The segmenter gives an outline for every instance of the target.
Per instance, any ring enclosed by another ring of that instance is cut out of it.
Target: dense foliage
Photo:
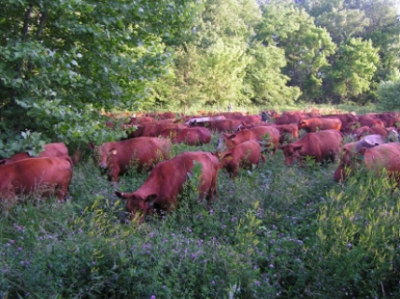
[[[302,102],[307,103],[342,103],[350,101],[360,104],[375,103],[381,93],[376,93],[380,83],[389,81],[388,76],[399,68],[399,23],[396,8],[400,7],[397,0],[352,1],[344,0],[307,0],[303,1],[281,0],[260,1],[252,0],[195,0],[131,1],[121,0],[110,3],[89,0],[69,1],[5,0],[0,7],[0,68],[2,75],[0,82],[0,156],[7,156],[30,145],[32,151],[40,147],[39,141],[62,140],[71,145],[91,141],[99,142],[119,137],[125,133],[107,130],[99,111],[122,110],[176,109],[200,108],[225,109],[230,103],[233,107],[254,105],[264,107]],[[30,137],[28,142],[21,136],[21,132]]]
[[[117,199],[111,186],[90,159],[75,168],[68,203],[58,203],[54,200],[39,201],[31,197],[0,218],[0,298],[244,298],[399,298],[400,244],[398,191],[387,177],[376,178],[362,171],[343,185],[333,182],[332,176],[336,165],[317,165],[311,162],[307,167],[285,167],[282,150],[274,156],[268,156],[266,163],[251,171],[242,171],[234,181],[222,170],[218,178],[218,197],[210,211],[189,188],[181,198],[179,210],[162,218],[150,217],[140,226],[135,222],[126,221],[125,204]],[[147,176],[133,171],[122,177],[117,190],[130,191],[137,189]],[[211,144],[202,146],[202,150],[214,150],[218,136],[214,135]],[[173,153],[198,149],[182,145],[176,145]]]

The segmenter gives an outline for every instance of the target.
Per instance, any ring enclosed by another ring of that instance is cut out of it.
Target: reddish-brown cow
[[[89,146],[94,152],[93,156],[95,164],[99,166],[104,172],[108,170],[108,179],[113,182],[117,182],[119,175],[125,173],[133,166],[137,166],[137,171],[149,170],[160,161],[168,158],[170,151],[170,141],[166,139],[162,139],[154,137],[140,137],[116,142],[107,142],[100,146],[95,146],[90,143]]]
[[[400,144],[396,142],[379,145],[368,149],[362,148],[358,151],[354,152],[349,150],[346,150],[341,160],[339,165],[334,174],[334,181],[344,181],[354,170],[357,164],[362,163],[367,169],[376,171],[378,172],[384,169],[392,176],[396,178],[399,183],[400,175]]]
[[[127,200],[127,210],[133,215],[142,210],[140,221],[144,219],[146,214],[152,214],[154,210],[158,212],[163,211],[170,211],[176,208],[177,204],[178,195],[183,191],[183,187],[188,178],[188,173],[192,173],[195,165],[195,161],[201,165],[201,172],[198,189],[200,198],[206,198],[209,206],[217,192],[216,188],[218,169],[218,158],[208,152],[199,152],[186,152],[176,156],[172,159],[160,163],[155,167],[141,187],[133,193],[128,193],[116,192],[116,196]]]
[[[342,129],[346,127],[347,127],[348,124],[354,122],[358,120],[358,117],[355,115],[351,113],[346,113],[342,114],[334,114],[322,115],[321,118],[336,118],[340,120],[342,124]]]
[[[207,128],[201,127],[191,127],[193,128],[177,129],[169,129],[165,130],[161,133],[161,137],[166,138],[170,138],[172,144],[181,143],[185,143],[189,145],[200,145],[210,143],[211,139],[211,132]]]
[[[235,146],[231,149],[227,151],[218,154],[220,160],[219,164],[220,169],[226,169],[231,176],[232,177],[236,177],[240,168],[251,169],[252,165],[258,165],[260,158],[265,162],[266,158],[261,153],[261,147],[257,141],[250,140],[252,141],[246,141]]]
[[[239,119],[243,122],[249,124],[257,124],[261,122],[262,122],[261,116],[259,115],[245,115],[247,116],[243,116]]]
[[[332,129],[335,130],[340,131],[341,127],[342,124],[340,120],[336,118],[311,118],[309,119],[305,119],[300,121],[299,124],[299,129],[303,129],[307,132],[316,132],[322,130],[328,130]]]
[[[246,141],[253,140],[261,142],[264,142],[264,137],[268,136],[267,140],[265,140],[265,148],[272,148],[273,153],[279,145],[280,136],[279,132],[275,127],[271,126],[258,126],[250,129],[245,129],[236,133],[230,134],[222,134],[220,138],[218,146],[218,150],[223,149],[224,144],[226,148],[230,149],[236,145]]]
[[[279,125],[295,123],[299,123],[301,120],[306,119],[309,117],[307,115],[300,112],[286,112],[282,114],[282,115],[275,118],[275,124]]]
[[[308,156],[315,158],[315,162],[321,162],[325,160],[335,160],[336,156],[340,149],[342,140],[342,135],[339,131],[335,130],[324,130],[317,132],[313,133],[309,133],[305,135],[299,140],[293,143],[288,144],[280,146],[285,156],[285,165],[292,165],[296,160],[300,160],[301,163],[305,157]]]
[[[128,134],[131,138],[147,136],[145,137],[158,137],[161,133],[163,131],[167,129],[174,128],[187,128],[188,126],[183,124],[167,123],[156,123],[154,124],[150,124],[141,126],[137,126],[137,128],[135,131],[131,132]]]
[[[360,115],[358,121],[361,127],[364,126],[372,127],[373,126],[379,126],[383,127],[385,126],[383,122],[379,119],[378,118],[374,118],[370,115],[366,114],[368,115]]]
[[[382,136],[386,138],[388,136],[388,132],[387,131],[384,127],[378,126],[369,127],[367,126],[363,126],[352,131],[352,134],[356,136],[356,139],[360,139],[364,136],[375,134],[381,135]]]
[[[21,160],[5,165],[0,166],[0,197],[3,201],[2,205],[4,209],[9,210],[15,204],[17,196],[23,194],[27,195],[35,192],[42,197],[47,197],[55,195],[59,201],[65,200],[70,182],[72,177],[73,169],[73,164],[70,157],[67,156],[63,157],[53,157],[30,159]]]
[[[15,154],[9,158],[1,160],[0,161],[0,165],[13,163],[14,162],[30,158],[35,158],[56,157],[67,157],[69,156],[68,149],[65,144],[60,142],[61,143],[54,143],[46,144],[45,147],[44,151],[40,152],[37,157],[31,156],[28,152],[24,152]]]
[[[290,141],[294,141],[297,140],[299,136],[298,133],[298,126],[299,125],[295,124],[277,125],[272,123],[258,124],[254,125],[242,123],[237,129],[236,132],[242,131],[244,129],[250,129],[255,127],[264,126],[271,126],[277,129],[278,129],[280,136],[280,141],[279,141],[281,144],[285,142],[287,138],[292,140]],[[288,137],[289,134],[289,138]]]
[[[219,113],[215,115],[220,115],[221,117],[221,115],[226,117],[226,119],[239,119],[243,117],[243,114],[240,112],[222,112],[224,113]]]
[[[226,119],[228,120],[223,120],[212,122],[209,123],[209,129],[214,131],[221,132],[231,132],[235,131],[238,126],[242,123],[241,120],[235,119]]]

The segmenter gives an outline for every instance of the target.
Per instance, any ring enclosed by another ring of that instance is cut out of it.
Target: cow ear
[[[118,198],[125,199],[125,200],[129,198],[128,197],[125,193],[117,191],[114,193],[116,194]]]
[[[95,148],[94,144],[92,143],[88,143],[89,148],[92,150],[96,149]]]
[[[210,152],[212,155],[217,157],[218,159],[220,155],[220,152],[216,151],[217,152]]]
[[[220,159],[222,160],[230,156],[231,156],[232,159],[232,153],[231,152],[227,152],[225,153],[220,154]]]

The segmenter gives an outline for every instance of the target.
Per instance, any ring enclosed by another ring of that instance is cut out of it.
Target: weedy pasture
[[[197,203],[194,187],[199,173],[195,171],[180,201],[178,209],[170,214],[147,218],[142,225],[128,219],[125,206],[113,193],[117,190],[128,192],[138,189],[148,174],[137,174],[134,169],[122,177],[117,187],[113,187],[94,165],[89,157],[76,166],[69,192],[71,198],[65,203],[59,203],[52,199],[44,201],[28,198],[8,213],[2,212],[0,219],[0,298],[244,298],[400,298],[400,194],[394,183],[385,176],[378,177],[361,170],[344,184],[334,183],[332,176],[337,164],[317,165],[311,161],[304,167],[297,166],[285,167],[283,153],[279,150],[275,156],[267,156],[267,162],[252,170],[242,170],[236,179],[232,180],[224,171],[220,171],[218,181],[218,197],[210,211],[205,202]],[[201,149],[207,151],[215,151],[218,135],[213,135],[211,144],[198,147],[174,145],[174,153]]]

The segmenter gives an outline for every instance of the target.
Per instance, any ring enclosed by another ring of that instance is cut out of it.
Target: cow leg
[[[69,183],[62,183],[64,184],[59,184],[55,186],[56,194],[58,202],[62,202],[65,201],[66,197],[68,191]]]
[[[120,167],[117,165],[113,165],[110,167],[109,176],[109,181],[114,182],[112,183],[117,183],[118,181],[119,176],[120,172]]]

